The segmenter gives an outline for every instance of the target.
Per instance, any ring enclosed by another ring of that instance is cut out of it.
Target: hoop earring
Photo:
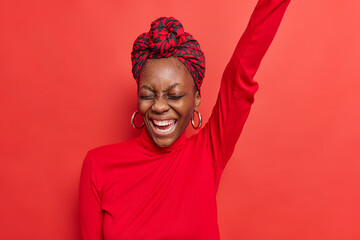
[[[135,111],[132,116],[131,118],[131,122],[132,126],[136,129],[140,129],[144,127],[144,121],[140,127],[137,127],[134,122],[135,117],[138,112],[139,111]]]
[[[199,129],[201,126],[202,122],[202,118],[200,113],[196,110],[193,111],[196,112],[198,116],[199,122],[198,126],[195,126],[194,117],[194,113],[191,120],[191,123],[194,129]]]

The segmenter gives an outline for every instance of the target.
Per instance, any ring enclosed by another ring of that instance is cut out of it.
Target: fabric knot
[[[167,52],[172,52],[185,41],[185,35],[184,30],[181,23],[177,20],[172,17],[166,18],[167,17],[162,17],[152,22],[150,31],[149,32],[150,47],[153,48],[154,53],[162,55]]]

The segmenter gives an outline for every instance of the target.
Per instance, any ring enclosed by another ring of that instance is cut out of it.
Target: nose
[[[159,98],[158,100],[157,98],[151,108],[152,110],[153,111],[159,114],[163,113],[169,110],[170,107],[169,106],[166,100],[167,99]]]

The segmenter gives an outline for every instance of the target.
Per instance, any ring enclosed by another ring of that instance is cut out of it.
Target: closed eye
[[[182,98],[183,97],[185,96],[183,95],[172,95],[168,96],[168,99],[177,100]]]
[[[151,100],[155,98],[155,96],[153,95],[140,95],[139,98],[143,100]]]

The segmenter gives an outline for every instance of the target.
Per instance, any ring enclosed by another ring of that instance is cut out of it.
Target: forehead
[[[141,71],[140,76],[139,83],[139,87],[146,85],[151,87],[155,89],[165,89],[172,85],[177,84],[182,87],[192,89],[194,86],[194,82],[192,77],[190,73],[186,68],[184,64],[180,62],[181,61],[174,57],[168,57],[170,58],[151,59],[147,59]]]

